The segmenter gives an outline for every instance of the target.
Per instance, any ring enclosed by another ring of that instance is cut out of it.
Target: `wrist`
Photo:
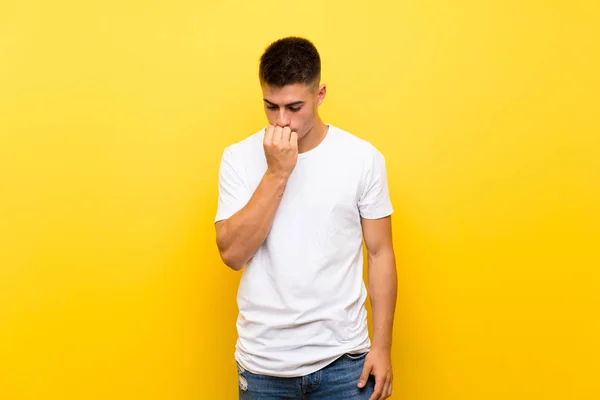
[[[391,343],[387,343],[374,340],[373,341],[371,346],[371,350],[378,352],[391,353]]]
[[[283,184],[287,183],[287,181],[290,175],[289,173],[282,171],[267,169],[265,175],[271,179],[275,180]]]

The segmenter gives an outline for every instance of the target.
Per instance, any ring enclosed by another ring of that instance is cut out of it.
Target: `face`
[[[293,131],[297,132],[299,139],[305,136],[311,129],[319,119],[318,114],[318,107],[324,99],[326,90],[325,85],[308,85],[301,83],[287,85],[282,88],[274,87],[263,84],[262,88],[265,112],[270,125],[284,127],[289,126]]]

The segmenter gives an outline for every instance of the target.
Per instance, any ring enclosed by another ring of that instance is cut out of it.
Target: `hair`
[[[278,40],[270,44],[263,53],[260,59],[259,76],[261,84],[277,87],[283,87],[287,85],[301,83],[308,85],[319,82],[321,71],[321,63],[319,54],[314,44],[305,38],[297,37],[287,37]]]

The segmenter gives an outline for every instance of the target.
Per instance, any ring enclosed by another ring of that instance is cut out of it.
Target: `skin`
[[[392,239],[391,216],[385,218],[370,220],[361,218],[363,234],[368,254],[368,288],[372,308],[373,328],[372,348],[365,360],[363,371],[359,380],[358,387],[363,387],[367,380],[369,375],[374,375],[376,384],[374,392],[370,400],[386,399],[391,396],[393,375],[391,360],[391,348],[392,342],[393,320],[397,295],[397,273]]]
[[[326,85],[297,83],[280,87],[275,87],[262,83],[262,90],[265,113],[269,123],[266,129],[263,144],[268,168],[248,204],[227,220],[216,222],[217,245],[223,260],[231,269],[240,270],[249,261],[266,239],[288,180],[297,162],[298,154],[308,151],[319,145],[326,135],[328,128],[319,117],[318,110],[326,95]],[[391,361],[392,332],[397,292],[397,277],[392,237],[391,216],[379,219],[361,219],[362,230],[368,254],[368,286],[373,315],[373,334],[372,347],[366,358],[363,370],[357,386],[363,388],[370,374],[376,378],[375,391],[369,400],[381,400],[391,396],[393,375]]]
[[[328,127],[321,119],[318,113],[318,108],[326,96],[326,85],[296,83],[279,88],[270,86],[265,84],[261,85],[263,94],[264,110],[270,126],[277,127],[288,127],[298,135],[298,152],[303,153],[316,147],[325,137]]]

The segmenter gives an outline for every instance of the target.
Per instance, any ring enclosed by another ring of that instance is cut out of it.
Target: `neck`
[[[326,136],[328,130],[328,126],[319,119],[315,123],[307,133],[298,142],[298,152],[303,153],[311,150],[318,146]]]

